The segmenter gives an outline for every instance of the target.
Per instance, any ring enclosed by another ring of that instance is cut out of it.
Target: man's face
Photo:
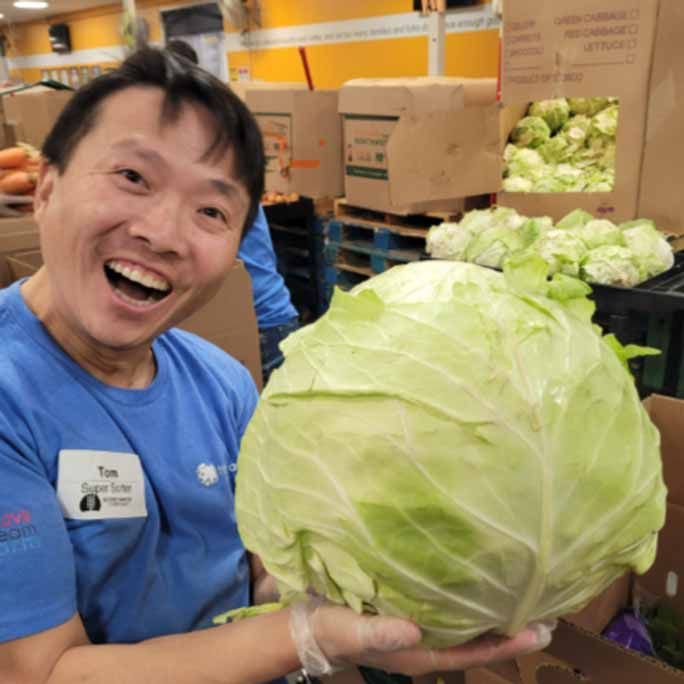
[[[154,337],[179,322],[212,298],[235,259],[244,220],[249,208],[248,192],[235,176],[232,149],[220,158],[203,159],[216,133],[212,118],[202,107],[184,103],[177,121],[163,125],[159,122],[164,93],[156,88],[132,87],[112,95],[102,103],[95,125],[77,146],[63,174],[49,166],[42,176],[36,195],[36,217],[41,228],[42,248],[49,284],[49,327],[56,325],[92,347],[113,350],[131,350],[147,346]]]

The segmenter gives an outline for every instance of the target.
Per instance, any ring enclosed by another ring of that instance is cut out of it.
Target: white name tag
[[[57,494],[65,518],[87,520],[113,518],[146,517],[147,513],[144,492],[144,479],[139,457],[131,453],[84,450],[60,450],[59,455]]]

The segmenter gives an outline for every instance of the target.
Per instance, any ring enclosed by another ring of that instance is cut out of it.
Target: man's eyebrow
[[[209,181],[212,187],[228,199],[232,199],[237,196],[239,196],[239,188],[237,184],[228,182],[221,179],[216,178]]]
[[[140,144],[137,140],[129,139],[125,139],[116,143],[111,147],[116,151],[124,151],[132,153],[141,158],[155,165],[167,165],[162,156],[155,151]],[[208,180],[208,184],[213,190],[217,191],[227,199],[232,200],[240,196],[240,185],[234,182],[230,182],[220,178],[213,178]]]
[[[161,155],[160,155],[154,150],[144,147],[134,140],[124,140],[116,143],[111,147],[116,151],[125,151],[130,152],[152,163],[161,165],[165,163]]]

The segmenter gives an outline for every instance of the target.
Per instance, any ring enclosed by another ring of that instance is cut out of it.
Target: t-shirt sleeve
[[[0,403],[0,569],[2,573],[2,589],[0,593],[0,642],[8,641],[46,630],[66,622],[77,611],[75,569],[72,547],[55,492],[32,444],[29,430],[22,436],[22,429],[13,427],[13,423]]]
[[[255,384],[249,372],[245,371],[242,375],[242,385],[240,393],[240,399],[238,403],[238,425],[239,441],[241,441],[247,427],[255,411],[259,399],[259,395]]]

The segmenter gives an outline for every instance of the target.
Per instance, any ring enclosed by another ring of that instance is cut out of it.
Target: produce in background
[[[18,145],[0,150],[0,215],[11,216],[21,212],[33,212],[33,207],[32,197],[35,190],[39,168],[40,152],[30,144],[20,143]]]
[[[297,193],[282,193],[278,191],[264,191],[262,198],[262,204],[267,205],[296,202],[300,199],[300,195]]]
[[[626,247],[611,245],[606,245],[590,251],[582,262],[581,267],[581,278],[589,282],[608,283],[625,287],[633,287],[641,281],[641,276],[639,270],[634,261],[632,252]]]
[[[555,225],[549,217],[528,218],[520,215],[511,208],[499,208],[467,213],[460,223],[444,223],[430,228],[426,240],[426,251],[434,258],[469,262],[500,269],[511,256],[521,253],[538,254],[547,264],[552,275],[557,272],[578,277],[590,283],[632,287],[672,268],[674,257],[668,241],[651,220],[641,219],[618,225],[604,219],[594,219],[592,215],[582,210],[574,210]],[[506,230],[501,225],[504,217]]]
[[[623,224],[623,234],[626,245],[636,257],[642,278],[652,277],[672,267],[674,261],[672,251],[653,221],[644,219],[639,219]]]
[[[614,188],[616,138],[620,106],[614,98],[558,98],[531,103],[525,117],[511,130],[510,141],[504,152],[504,168],[503,191],[510,192],[609,192]]]
[[[511,133],[511,140],[520,147],[531,148],[536,148],[540,146],[550,139],[551,132],[549,127],[543,118],[535,116],[528,116],[521,120],[514,128]]]
[[[570,231],[559,229],[553,229],[547,231],[529,247],[529,252],[539,255],[549,267],[549,273],[554,274],[559,272],[571,276],[578,276],[580,272],[580,263],[587,253],[587,248],[579,236]]]
[[[505,241],[505,237],[516,233],[525,221],[514,209],[498,207],[492,210],[475,210],[467,213],[459,223],[443,223],[438,226],[439,230],[431,229],[427,237],[428,251],[436,258],[443,258],[466,261],[480,259],[480,265],[499,267],[502,262],[512,251]],[[487,259],[484,255],[486,248],[492,248],[497,247],[497,254],[490,253],[492,258]],[[527,241],[531,242],[533,238],[529,237]]]
[[[590,288],[578,280],[558,274],[549,282],[545,264],[535,256],[509,260],[504,274],[470,264],[444,261],[424,261],[394,268],[346,292],[336,291],[329,311],[313,324],[290,336],[283,344],[285,364],[273,374],[244,437],[238,463],[236,507],[239,530],[247,549],[258,554],[277,582],[284,604],[306,599],[310,591],[361,611],[407,617],[420,624],[427,644],[439,646],[464,642],[489,631],[512,636],[532,621],[548,619],[577,611],[626,571],[645,572],[652,563],[666,508],[657,431],[640,402],[625,360],[643,350],[622,347],[614,337],[603,338],[591,323],[593,307],[585,297]]]
[[[535,117],[539,117],[543,118],[552,133],[556,132],[566,124],[570,116],[570,110],[568,102],[565,98],[558,98],[532,103],[529,108],[529,115]]]

